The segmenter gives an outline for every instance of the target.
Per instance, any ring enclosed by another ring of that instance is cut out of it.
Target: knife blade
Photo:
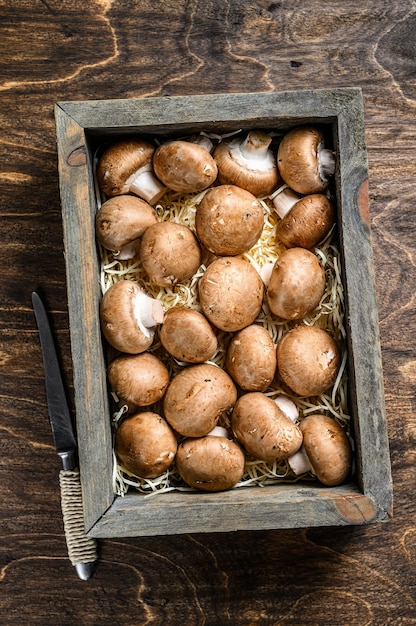
[[[33,308],[38,328],[43,360],[48,411],[55,447],[62,464],[59,479],[61,491],[61,502],[65,533],[69,557],[79,577],[83,580],[88,580],[94,574],[97,558],[96,541],[85,534],[85,529],[83,515],[82,493],[77,455],[77,444],[72,423],[53,336],[48,317],[42,300],[37,292],[32,292],[32,299]]]

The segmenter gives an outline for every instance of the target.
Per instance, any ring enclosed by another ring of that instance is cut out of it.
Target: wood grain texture
[[[5,625],[38,624],[185,624],[247,626],[256,624],[330,626],[412,626],[416,624],[416,497],[414,480],[416,456],[415,257],[415,102],[414,3],[410,0],[305,2],[167,0],[161,4],[149,1],[93,0],[81,6],[72,0],[59,1],[0,0],[0,197],[3,279],[1,283],[0,353],[2,397],[0,475],[0,604]],[[60,511],[58,481],[59,463],[53,450],[47,415],[40,350],[29,298],[34,288],[45,296],[56,333],[72,409],[73,388],[53,107],[56,101],[238,92],[273,91],[352,86],[363,88],[369,169],[370,212],[389,435],[395,493],[394,517],[390,523],[356,528],[263,531],[100,540],[100,567],[89,583],[78,580],[67,558]]]

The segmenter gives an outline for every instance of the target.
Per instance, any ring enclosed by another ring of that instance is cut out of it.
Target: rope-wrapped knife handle
[[[72,470],[60,470],[59,479],[61,491],[61,504],[63,516],[64,528],[69,558],[72,564],[77,570],[78,575],[82,578],[89,578],[89,570],[92,565],[97,559],[97,547],[96,540],[87,536],[85,532],[80,474],[78,469]]]

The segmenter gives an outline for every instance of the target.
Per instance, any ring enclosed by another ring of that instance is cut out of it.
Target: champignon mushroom
[[[267,301],[272,313],[284,319],[293,320],[302,318],[317,307],[325,290],[326,281],[325,272],[316,255],[310,251],[303,248],[290,248],[280,255],[273,268],[267,290]]]
[[[261,309],[263,298],[264,288],[263,283],[258,273],[249,262],[239,257],[221,257],[211,263],[199,281],[199,300],[203,312],[210,322],[219,329],[229,332],[237,331],[254,322]]]
[[[302,435],[299,428],[279,407],[272,399],[260,392],[251,392],[243,395],[238,399],[232,413],[231,424],[234,435],[249,455],[253,457],[267,462],[282,461],[293,455],[300,447],[302,443]]]
[[[264,223],[264,213],[261,204],[253,194],[235,185],[226,185],[218,186],[208,190],[197,207],[195,219],[196,232],[201,243],[212,253],[221,256],[232,256],[242,254],[248,250],[257,242],[261,235]]]
[[[201,191],[213,184],[217,176],[217,165],[210,153],[206,148],[191,141],[177,140],[173,140],[161,144],[156,150],[153,156],[153,167],[157,176],[166,186],[175,191],[185,193],[189,193]]]
[[[352,459],[352,449],[347,434],[340,424],[333,418],[319,414],[313,414],[306,417],[300,422],[300,428],[303,435],[303,444],[301,448],[293,457],[289,458],[289,464],[295,475],[300,475],[310,471],[322,483],[327,486],[336,486],[345,481],[351,471]]]
[[[127,355],[125,354],[118,356],[112,360],[107,369],[108,380],[112,390],[117,396],[122,404],[126,404],[129,410],[135,407],[148,406],[154,404],[162,398],[167,388],[170,381],[169,373],[166,366],[156,355],[146,352],[136,355]]]
[[[138,252],[137,241],[149,226],[158,222],[157,214],[154,208],[147,202],[135,196],[127,195],[113,197],[104,202],[96,214],[96,235],[98,240],[104,248],[113,252],[120,261],[133,258]]]
[[[138,284],[130,280],[121,280],[110,286],[103,296],[100,307],[100,316],[102,332],[110,345],[121,352],[132,354],[137,354],[143,352],[149,348],[153,341],[154,335],[154,328],[163,321],[163,307],[159,301],[150,297],[142,290]]]
[[[284,334],[277,344],[277,370],[282,380],[292,391],[301,396],[314,396],[319,395],[331,387],[337,378],[340,366],[340,351],[337,344],[329,332],[317,326],[299,325]]]
[[[196,489],[209,492],[215,492],[229,489],[236,485],[244,474],[245,462],[244,454],[239,445],[227,437],[221,436],[214,433],[201,438],[187,438],[179,445],[176,457],[176,466],[180,475],[185,482]]]
[[[123,419],[115,434],[115,453],[123,469],[137,477],[146,478],[155,478],[161,475],[173,464],[177,449],[177,442],[175,434],[165,420],[155,412],[144,411]]]
[[[320,129],[310,126],[304,126],[291,129],[283,137],[278,149],[277,162],[280,174],[286,184],[296,192],[303,194],[320,193],[327,188],[329,177],[335,172],[335,157],[332,151],[324,147],[324,135]]]
[[[227,348],[225,367],[234,380],[243,390],[252,391],[263,391],[267,389],[274,378],[276,367],[276,349],[270,334],[266,328],[257,324],[252,324],[236,333],[232,338]]]
[[[333,226],[335,219],[335,214],[333,206],[329,199],[323,194],[310,194],[306,196],[289,199],[287,197],[289,190],[288,188],[284,190],[273,199],[276,209],[281,219],[276,226],[276,238],[288,248],[295,247],[299,247],[310,249],[314,247],[323,240]],[[285,194],[286,198],[282,205],[280,202]]]
[[[186,226],[167,221],[163,221],[152,225],[143,234],[140,247],[140,259],[149,278],[154,284],[164,287],[187,281],[197,270],[201,263],[201,250],[197,239],[191,230]]]
[[[236,185],[250,192],[255,196],[263,196],[269,194],[276,186],[280,178],[274,154],[269,148],[272,140],[270,135],[262,131],[252,129],[244,139],[240,137],[222,140],[215,149],[213,155],[217,163],[220,183]]]
[[[166,392],[164,399],[164,410],[165,418],[175,431],[187,437],[198,437],[206,435],[217,425],[219,418],[233,407],[237,397],[237,392],[231,377],[222,369],[214,365],[205,363],[187,367],[179,372],[172,380]]]
[[[139,138],[120,141],[110,146],[104,151],[99,159],[97,167],[97,177],[99,185],[104,194],[109,197],[131,193],[137,195],[153,205],[164,195],[167,189],[154,175],[152,164],[152,158],[156,147],[150,142],[144,139]]]
[[[177,306],[169,309],[165,314],[163,324],[159,330],[159,337],[162,344],[169,354],[178,360],[191,363],[201,363],[212,357],[216,351],[218,343],[216,334],[208,321],[199,311],[181,306]]]

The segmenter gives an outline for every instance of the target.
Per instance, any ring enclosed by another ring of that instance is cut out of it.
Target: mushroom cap
[[[272,313],[284,319],[293,320],[302,318],[317,307],[325,291],[326,281],[325,271],[315,254],[303,248],[290,248],[282,253],[273,267],[267,290],[267,301]]]
[[[162,221],[148,227],[142,236],[140,250],[140,258],[144,268],[150,280],[155,284],[162,287],[174,285],[185,281],[192,277],[201,264],[201,250],[197,238],[187,226],[167,221]]]
[[[189,485],[202,491],[215,492],[232,488],[243,476],[245,464],[244,454],[239,445],[235,442],[225,437],[209,435],[201,438],[188,438],[179,445],[176,457],[176,467],[183,480]]]
[[[164,410],[165,418],[175,431],[187,437],[198,437],[206,435],[215,427],[222,414],[228,411],[233,407],[237,397],[236,388],[230,376],[219,367],[209,364],[199,364],[189,366],[179,372],[172,380],[166,392],[164,399]]]
[[[328,198],[322,194],[311,194],[302,197],[276,225],[276,238],[288,248],[299,247],[310,249],[316,246],[319,242],[323,240],[333,226],[335,219],[335,212],[332,204]]]
[[[137,413],[124,419],[118,428],[115,435],[115,452],[123,468],[135,476],[146,478],[154,478],[161,475],[173,464],[177,449],[177,442],[175,434],[165,420],[159,415],[150,411]]]
[[[114,196],[128,193],[130,188],[129,179],[135,175],[139,169],[147,165],[151,165],[153,155],[156,147],[149,141],[142,139],[129,139],[120,141],[110,146],[104,151],[99,159],[97,169],[97,177],[100,187],[106,196]]]
[[[199,300],[203,312],[210,322],[219,329],[230,332],[237,331],[254,322],[261,309],[264,291],[264,286],[259,274],[249,262],[239,257],[221,257],[210,264],[199,282]]]
[[[218,167],[218,179],[221,184],[233,184],[250,192],[255,196],[264,196],[272,192],[278,184],[280,178],[273,152],[268,149],[271,142],[271,136],[261,131],[250,131],[244,141],[241,137],[221,141],[215,149],[213,155]],[[244,150],[246,143],[250,143],[248,151]]]
[[[236,402],[232,415],[232,428],[234,435],[249,455],[266,462],[283,461],[300,449],[302,442],[302,435],[299,428],[280,408],[272,399],[260,392],[252,392],[242,395]]]
[[[179,140],[173,140],[162,144],[157,148],[153,156],[153,167],[156,175],[166,186],[175,191],[185,193],[190,193],[204,190],[214,183],[218,172],[216,163],[210,153],[205,147],[189,141]]]
[[[251,391],[263,391],[268,388],[274,377],[277,363],[275,346],[269,332],[264,327],[257,324],[252,324],[236,333],[231,340],[228,346],[225,365],[228,372],[236,383],[244,390]]]
[[[319,153],[322,148],[324,141],[323,133],[317,128],[310,126],[295,127],[289,131],[284,135],[278,148],[277,161],[278,166],[281,176],[285,182],[295,191],[302,194],[308,194],[319,193],[326,189],[328,185],[328,180],[322,177],[320,169]]]
[[[145,201],[135,196],[129,195],[121,195],[110,198],[102,204],[96,214],[96,237],[103,247],[114,252],[118,251],[128,244],[141,237],[145,230],[151,225],[158,222],[157,214],[154,208]]]
[[[117,357],[112,360],[107,369],[108,379],[111,388],[117,395],[121,403],[126,404],[130,411],[133,407],[148,406],[157,402],[162,398],[170,381],[169,373],[166,367],[158,357],[147,352],[136,355],[128,355],[124,354]]]
[[[197,235],[202,244],[212,253],[221,256],[232,256],[242,254],[248,250],[257,242],[261,235],[264,223],[264,213],[261,204],[253,194],[234,185],[220,185],[207,191],[196,210],[195,223]]]
[[[339,423],[333,418],[319,414],[313,414],[306,417],[300,422],[300,428],[303,435],[303,447],[315,474],[319,481],[328,486],[338,485],[345,481],[351,471],[352,459],[352,451],[348,437]]]
[[[165,314],[163,324],[159,330],[159,337],[163,346],[172,356],[180,361],[192,363],[201,363],[207,360],[213,356],[217,349],[218,341],[215,333],[207,319],[198,311],[184,307],[179,306],[170,308]]]
[[[110,286],[103,296],[100,306],[100,318],[102,331],[109,344],[121,352],[132,354],[137,354],[143,352],[149,348],[153,341],[154,335],[154,327],[163,321],[163,310],[159,301],[149,298],[139,286],[138,284],[130,280],[121,280]],[[143,318],[148,318],[150,314],[144,312],[144,307],[151,307],[150,322],[143,322]]]
[[[317,326],[299,325],[284,334],[277,345],[277,369],[283,382],[293,391],[300,396],[314,396],[319,395],[331,387],[335,382],[340,366],[340,351],[336,342],[327,331]]]

